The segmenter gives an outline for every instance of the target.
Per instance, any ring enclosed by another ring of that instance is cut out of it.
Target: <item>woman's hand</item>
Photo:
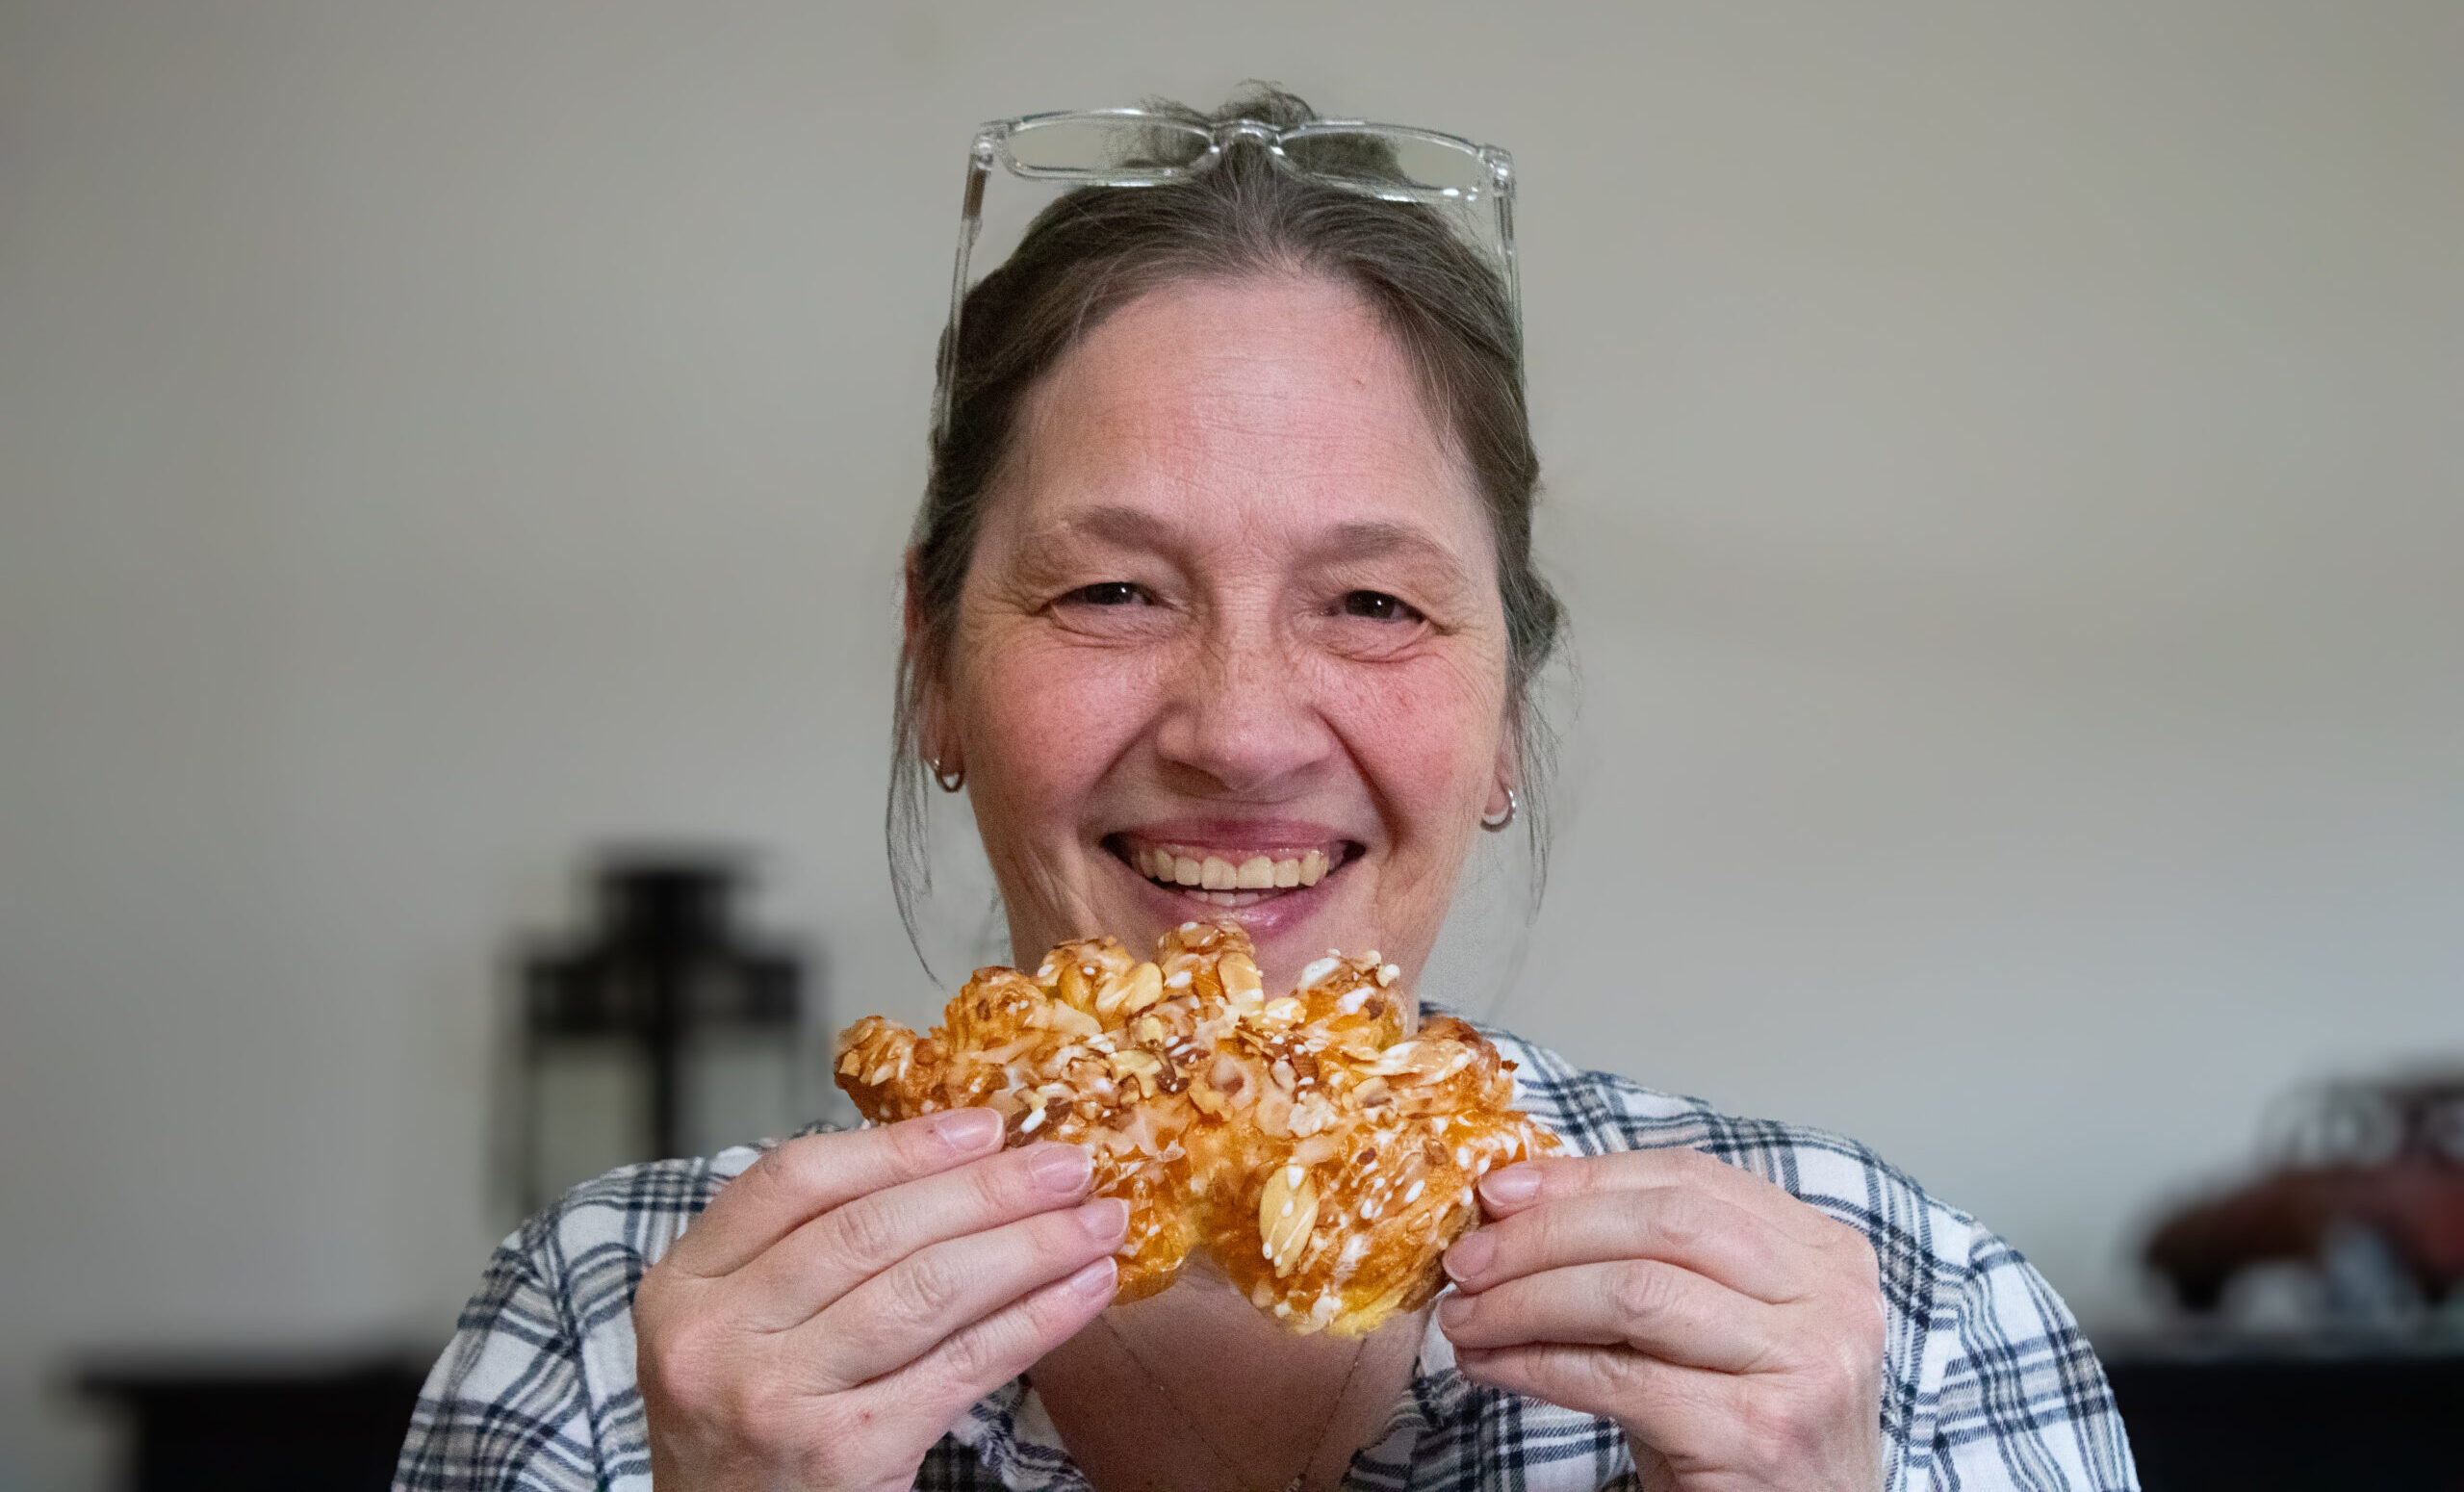
[[[726,1187],[638,1287],[633,1312],[654,1483],[700,1492],[737,1488],[865,1489],[908,1487],[924,1454],[967,1406],[1082,1328],[1112,1300],[1127,1207],[1116,1198],[1081,1203],[1090,1184],[1090,1156],[1080,1147],[1040,1144],[1004,1152],[999,1116],[978,1109],[936,1115],[879,1129],[798,1138],[772,1150]]]
[[[1480,1189],[1491,1222],[1453,1246],[1445,1262],[1462,1294],[1442,1304],[1440,1321],[1468,1377],[1617,1421],[1627,1431],[1644,1488],[1712,1492],[1774,1489],[1873,1492],[1883,1480],[1879,1421],[1885,1325],[1875,1255],[1862,1235],[1758,1178],[1695,1150],[1675,1148],[1534,1161],[1487,1175]]]

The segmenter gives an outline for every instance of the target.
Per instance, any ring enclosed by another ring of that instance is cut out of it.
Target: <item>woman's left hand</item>
[[[1874,1491],[1884,1479],[1879,1415],[1886,1327],[1875,1256],[1863,1235],[1748,1172],[1688,1148],[1542,1159],[1489,1174],[1479,1189],[1491,1220],[1451,1248],[1445,1261],[1461,1293],[1442,1303],[1439,1318],[1467,1377],[1616,1421],[1627,1432],[1644,1488],[1717,1492]]]

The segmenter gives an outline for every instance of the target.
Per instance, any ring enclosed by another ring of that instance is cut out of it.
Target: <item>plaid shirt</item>
[[[1555,1054],[1489,1031],[1517,1070],[1519,1101],[1582,1153],[1687,1145],[1757,1173],[1864,1232],[1878,1255],[1888,1327],[1881,1414],[1892,1492],[2122,1492],[2138,1485],[2125,1436],[2098,1362],[2055,1291],[2007,1244],[1856,1144],[1816,1130],[1717,1114],[1701,1101],[1662,1094],[1611,1075],[1577,1070]],[[397,1492],[649,1490],[650,1470],[630,1314],[634,1286],[713,1195],[759,1153],[740,1146],[707,1159],[628,1167],[577,1189],[501,1244],[423,1393],[397,1473]],[[1469,1382],[1456,1372],[1446,1339],[1432,1326],[1384,1435],[1353,1460],[1346,1488],[1450,1492],[1636,1487],[1624,1434],[1612,1423]],[[980,1400],[924,1459],[913,1485],[928,1492],[1088,1492],[1038,1398],[1023,1377]]]

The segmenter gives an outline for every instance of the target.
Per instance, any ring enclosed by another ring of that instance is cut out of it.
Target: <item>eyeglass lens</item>
[[[1458,145],[1399,133],[1333,130],[1288,138],[1282,145],[1287,159],[1305,172],[1373,190],[1399,185],[1415,192],[1471,198],[1483,194],[1489,186],[1488,167],[1476,154]]]
[[[1100,175],[1184,171],[1207,155],[1213,144],[1212,133],[1202,128],[1153,119],[1068,117],[1027,121],[1011,128],[1006,141],[1012,160],[1026,171]]]

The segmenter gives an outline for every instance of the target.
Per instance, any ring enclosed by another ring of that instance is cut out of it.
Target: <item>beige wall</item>
[[[841,1011],[929,1004],[890,917],[878,837],[896,547],[912,492],[965,131],[978,117],[1281,79],[1327,108],[1461,130],[1518,152],[1535,404],[1551,482],[1544,547],[1579,629],[1555,880],[1508,1020],[1645,1081],[1859,1134],[2015,1237],[2095,1323],[2134,1319],[2129,1232],[2163,1190],[2238,1163],[2266,1098],[2299,1078],[2464,1050],[2464,12],[2432,4],[2035,7],[1263,5],[1219,7],[78,4],[0,4],[0,1487],[90,1482],[99,1436],[40,1386],[66,1351],[119,1345],[441,1332],[500,1224],[481,1188],[490,964],[511,926],[555,919],[576,846],[628,829],[739,835],[774,854],[773,917],[827,943]]]

